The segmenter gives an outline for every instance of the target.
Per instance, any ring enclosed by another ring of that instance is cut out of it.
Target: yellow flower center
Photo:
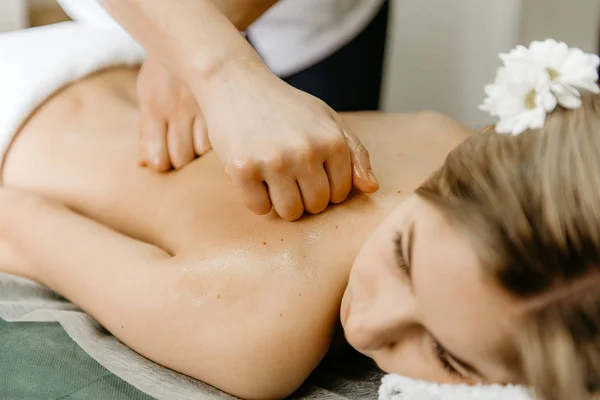
[[[532,110],[536,108],[536,98],[537,92],[533,89],[531,89],[527,94],[525,98],[525,107],[530,110]]]
[[[556,70],[552,68],[548,68],[547,71],[551,80],[556,80],[560,75],[560,73]]]

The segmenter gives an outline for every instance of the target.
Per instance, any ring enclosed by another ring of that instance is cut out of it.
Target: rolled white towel
[[[391,374],[382,377],[382,383],[379,389],[379,400],[536,400],[533,392],[521,386],[509,385],[465,385],[439,384],[411,379],[397,375]]]

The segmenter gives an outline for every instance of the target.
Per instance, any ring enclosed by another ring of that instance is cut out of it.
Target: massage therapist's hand
[[[130,0],[99,0],[109,12],[145,49],[147,53],[161,62],[192,91],[205,119],[211,145],[223,163],[230,178],[248,208],[258,214],[264,214],[273,209],[286,220],[297,220],[304,212],[317,213],[326,208],[329,202],[338,203],[348,196],[353,183],[364,192],[370,193],[378,190],[378,184],[370,170],[369,155],[361,143],[344,123],[341,118],[321,101],[289,86],[272,73],[241,33],[274,4],[277,0],[198,0],[194,1]],[[145,108],[143,120],[151,120],[153,110],[160,117],[154,116],[152,136],[160,144],[165,135],[170,160],[173,161],[170,143],[171,137],[185,137],[189,146],[189,136],[170,133],[188,131],[199,112],[187,101],[177,101],[177,96],[156,96],[171,101],[153,104],[154,109]],[[193,155],[189,151],[175,162],[181,165]],[[148,73],[148,87],[156,83],[147,69],[153,65],[147,64],[144,73]],[[150,92],[148,99],[161,90],[159,85]],[[142,92],[142,104],[151,104]],[[145,76],[140,78],[140,89],[144,88]],[[174,93],[168,86],[163,93]]]
[[[320,100],[287,84],[271,73],[263,64],[233,61],[216,73],[197,90],[208,127],[208,133],[212,146],[224,164],[228,176],[239,191],[247,207],[257,214],[267,214],[272,208],[285,220],[295,220],[301,217],[304,211],[315,214],[321,212],[331,203],[339,203],[346,199],[353,184],[363,192],[370,193],[378,190],[378,183],[371,169],[368,151],[339,115]]]
[[[159,172],[163,172],[173,168],[178,169],[183,167],[194,159],[210,150],[211,146],[207,134],[205,121],[201,111],[194,97],[188,88],[173,76],[164,66],[150,57],[143,65],[139,73],[137,86],[140,105],[140,164],[151,168]]]

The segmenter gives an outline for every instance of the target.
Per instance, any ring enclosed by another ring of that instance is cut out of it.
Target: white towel
[[[480,385],[476,386],[464,385],[438,384],[411,379],[396,375],[391,374],[383,377],[379,392],[379,400],[533,400],[535,395],[529,390],[520,386],[508,385]]]
[[[101,69],[121,65],[133,65],[141,63],[145,56],[144,50],[128,36],[119,30],[79,25],[71,21],[58,24],[9,32],[0,35],[0,158],[1,160],[14,135],[29,115],[51,95],[66,85]]]

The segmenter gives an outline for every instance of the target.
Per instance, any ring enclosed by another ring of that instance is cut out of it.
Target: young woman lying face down
[[[440,382],[511,382],[535,385],[548,399],[578,398],[594,388],[599,374],[600,246],[600,97],[585,94],[582,107],[569,111],[559,108],[548,117],[544,128],[517,136],[499,135],[491,130],[474,134],[447,118],[433,113],[398,115],[359,113],[344,116],[369,150],[382,189],[372,196],[358,194],[320,214],[290,224],[272,215],[259,217],[245,210],[212,152],[174,173],[156,174],[136,166],[138,112],[135,91],[136,70],[115,69],[89,76],[54,95],[30,117],[17,136],[4,162],[0,209],[4,242],[0,260],[2,270],[37,280],[79,305],[124,343],[151,360],[244,398],[281,398],[291,393],[304,381],[326,353],[339,320],[348,342],[387,372]]]

